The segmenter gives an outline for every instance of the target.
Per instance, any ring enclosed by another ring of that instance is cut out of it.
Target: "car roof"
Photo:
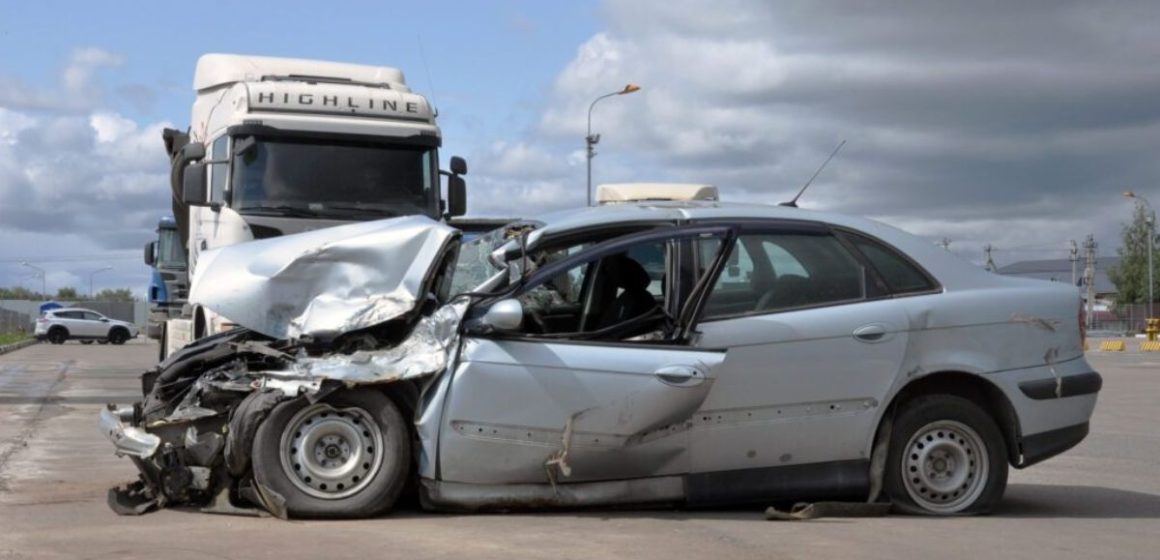
[[[101,314],[100,312],[90,309],[86,308],[72,307],[65,308],[60,308],[49,310],[49,312],[55,313],[65,311],[83,311]]]
[[[711,201],[641,201],[564,210],[548,213],[528,221],[539,225],[528,240],[534,246],[538,240],[565,234],[572,231],[622,224],[666,223],[731,220],[810,221],[852,230],[863,233],[887,243],[916,261],[930,273],[946,288],[973,288],[998,285],[1010,285],[1009,278],[993,274],[937,246],[932,242],[881,222],[866,218],[843,214],[767,204]]]

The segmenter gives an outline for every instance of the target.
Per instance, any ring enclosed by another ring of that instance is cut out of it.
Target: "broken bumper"
[[[101,410],[99,418],[99,428],[114,446],[116,455],[121,456],[129,456],[145,459],[153,456],[157,451],[161,443],[161,439],[155,435],[130,425],[133,421],[134,413],[133,407],[120,407],[110,404]]]

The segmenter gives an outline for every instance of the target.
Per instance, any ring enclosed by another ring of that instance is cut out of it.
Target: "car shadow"
[[[1117,519],[1160,518],[1160,495],[1096,486],[1030,484],[1014,484],[1009,486],[1003,500],[993,515],[997,517],[1026,518],[1086,518]]]

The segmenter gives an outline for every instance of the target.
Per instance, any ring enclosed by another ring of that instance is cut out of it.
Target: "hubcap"
[[[974,503],[985,487],[989,473],[988,451],[981,438],[973,429],[959,422],[948,420],[943,420],[930,423],[918,430],[908,443],[901,464],[904,485],[909,495],[920,507],[934,512],[951,513],[961,511]]]
[[[367,412],[360,408],[337,409],[319,402],[300,411],[288,422],[281,439],[281,460],[283,468],[291,482],[300,490],[311,496],[326,499],[339,499],[351,496],[362,490],[378,472],[382,465],[383,437],[377,424]]]

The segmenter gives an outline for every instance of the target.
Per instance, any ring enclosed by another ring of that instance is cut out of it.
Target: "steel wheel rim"
[[[382,467],[383,438],[381,430],[369,413],[360,408],[336,409],[321,402],[307,407],[295,414],[287,424],[281,437],[280,454],[282,466],[288,478],[296,488],[309,495],[323,499],[343,499],[358,493],[368,485]]]
[[[913,501],[921,507],[933,512],[952,513],[962,511],[974,503],[984,490],[989,476],[989,455],[982,439],[975,430],[960,422],[949,420],[941,420],[927,424],[917,431],[906,445],[900,466],[905,489]]]

